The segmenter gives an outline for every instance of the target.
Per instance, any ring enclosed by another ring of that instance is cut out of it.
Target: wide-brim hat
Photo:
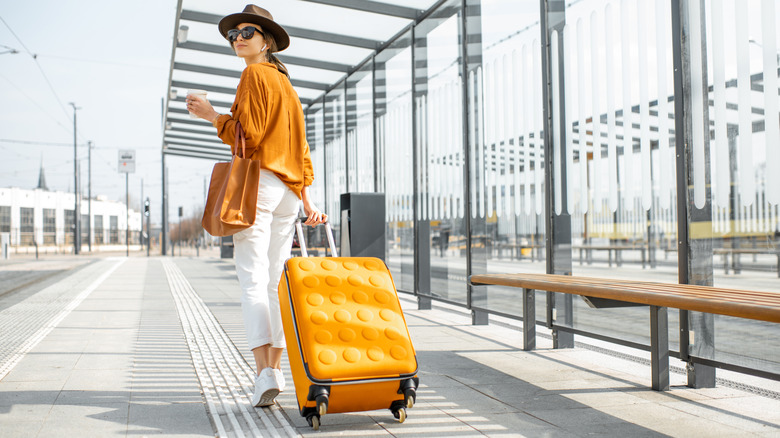
[[[274,20],[270,12],[263,8],[250,4],[244,8],[243,12],[229,15],[222,18],[218,25],[219,32],[227,39],[227,32],[241,23],[252,23],[260,25],[264,33],[270,33],[273,37],[276,43],[278,52],[288,48],[290,40],[289,36],[285,30],[278,24]]]

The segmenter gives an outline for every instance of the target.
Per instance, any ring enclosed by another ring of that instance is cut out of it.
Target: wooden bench
[[[592,264],[592,251],[608,251],[608,262],[610,267],[612,266],[613,256],[613,251],[615,255],[614,258],[617,266],[621,266],[622,262],[620,255],[620,251],[628,251],[635,250],[641,252],[641,259],[643,270],[646,266],[647,260],[647,246],[621,245],[591,245],[579,245],[572,248],[579,251],[580,266],[583,264],[583,251],[586,255],[586,260],[589,265]]]
[[[508,250],[510,259],[522,260],[526,258],[532,260],[544,260],[541,249],[545,249],[545,245],[533,244],[512,243],[504,242],[494,243],[496,251],[497,258],[501,260],[504,250]],[[524,255],[522,251],[526,249],[530,250],[530,254]]]
[[[470,279],[471,285],[497,285],[521,288],[523,304],[523,350],[535,349],[535,290],[602,298],[646,305],[650,306],[652,388],[656,390],[669,390],[669,357],[667,308],[671,308],[730,316],[741,318],[780,323],[780,293],[763,292],[692,285],[657,283],[650,282],[544,274],[492,274],[472,275]]]
[[[735,275],[741,273],[742,266],[740,262],[739,255],[754,255],[754,262],[756,255],[775,255],[777,258],[777,265],[776,267],[779,279],[780,277],[780,250],[765,248],[713,248],[713,254],[722,255],[724,273],[729,275],[729,257],[730,255],[732,260],[731,267]]]

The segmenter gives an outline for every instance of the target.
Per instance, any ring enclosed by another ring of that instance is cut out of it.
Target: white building
[[[30,190],[12,187],[0,189],[0,233],[10,233],[10,246],[18,252],[26,252],[26,248],[34,247],[37,243],[39,248],[43,247],[45,252],[69,252],[73,251],[74,227],[74,193],[48,191],[44,187]],[[82,250],[87,252],[91,225],[91,241],[93,251],[124,248],[129,212],[129,240],[131,245],[138,245],[142,221],[141,214],[131,209],[128,212],[124,203],[105,200],[102,196],[92,199],[90,218],[88,200],[81,198],[80,205]],[[45,183],[38,185],[45,187]]]

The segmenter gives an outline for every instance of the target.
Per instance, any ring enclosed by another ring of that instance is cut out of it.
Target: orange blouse
[[[274,172],[300,199],[303,186],[311,185],[314,180],[309,147],[306,140],[304,117],[299,98],[288,78],[271,63],[260,63],[247,66],[241,76],[236,95],[231,111],[232,115],[221,114],[214,123],[220,139],[234,150],[236,121],[240,121],[246,136],[247,157],[261,162],[261,167]]]

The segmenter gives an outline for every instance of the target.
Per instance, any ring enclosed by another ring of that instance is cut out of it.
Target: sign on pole
[[[135,150],[119,150],[118,157],[118,173],[135,173]]]

